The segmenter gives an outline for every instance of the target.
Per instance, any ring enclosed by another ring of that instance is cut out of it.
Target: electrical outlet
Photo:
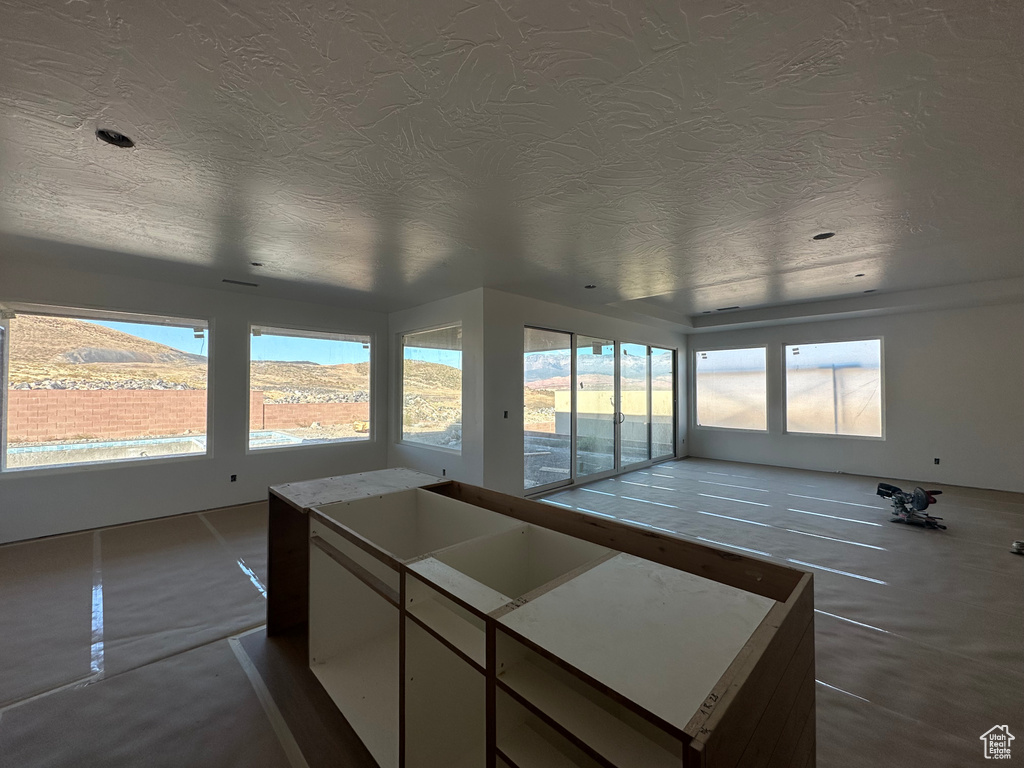
[[[508,419],[508,417],[509,411],[505,410],[504,413],[504,419]]]
[[[934,464],[938,465],[939,463],[940,465],[940,459],[938,458],[934,458]]]
[[[236,482],[237,480],[237,476],[236,474],[232,474],[231,476],[230,474],[230,482]]]

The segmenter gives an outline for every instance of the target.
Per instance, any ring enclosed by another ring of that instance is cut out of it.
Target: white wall
[[[484,347],[483,288],[389,315],[388,322],[392,350],[390,372],[391,436],[388,449],[388,466],[405,467],[478,485],[483,484],[484,448],[483,403],[483,353]],[[403,351],[401,338],[403,334],[457,324],[462,324],[463,402],[462,451],[402,442],[401,381]]]
[[[691,350],[768,344],[769,388],[769,430],[767,435],[694,427],[691,407],[690,454],[695,456],[909,480],[1024,492],[1024,305],[1017,303],[828,322],[807,323],[691,336]],[[884,339],[885,440],[787,434],[783,432],[783,385],[781,345],[877,337]]]
[[[523,495],[523,363],[525,326],[572,332],[623,341],[654,345],[678,350],[677,399],[679,413],[687,413],[685,392],[688,360],[685,335],[667,329],[635,323],[485,288],[483,307],[484,311],[483,400],[486,409],[483,415],[484,455],[483,484],[489,488],[511,494]],[[686,416],[680,419],[676,440],[677,455],[686,456]]]
[[[5,257],[0,285],[0,302],[22,302],[138,312],[207,319],[211,325],[209,386],[212,405],[209,418],[210,456],[78,467],[0,472],[0,543],[211,508],[266,498],[267,485],[385,467],[387,454],[387,320],[384,314],[347,310],[341,307],[261,298],[259,292],[205,289],[67,269],[39,269],[29,261]],[[372,397],[373,441],[320,445],[247,453],[249,323],[369,334],[373,338]]]

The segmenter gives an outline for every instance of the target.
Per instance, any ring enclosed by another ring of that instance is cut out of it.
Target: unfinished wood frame
[[[272,486],[268,490],[268,543],[267,636],[272,637],[287,634],[305,635],[308,618],[309,556],[309,512],[318,505],[360,498],[366,498],[400,490],[430,485],[442,479],[408,469],[398,468],[324,478]]]
[[[626,524],[449,481],[426,488],[319,507],[309,513],[313,567],[310,585],[311,668],[383,768],[446,766],[660,766],[705,767],[814,765],[814,668],[812,575]],[[661,584],[658,604],[670,607],[656,622],[669,629],[662,638],[647,625],[630,634],[630,622],[644,617],[644,589]],[[334,669],[324,646],[357,635],[356,651]],[[660,680],[695,682],[677,695]],[[707,649],[695,635],[718,631]]]

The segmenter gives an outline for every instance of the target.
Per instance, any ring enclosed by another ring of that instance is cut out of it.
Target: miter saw
[[[926,490],[917,486],[912,493],[908,493],[896,486],[885,483],[878,483],[877,493],[880,497],[892,500],[893,510],[892,522],[904,523],[922,526],[926,528],[936,528],[945,530],[946,526],[939,522],[942,518],[931,516],[925,510],[932,504],[937,502],[935,497],[943,492],[938,490]]]

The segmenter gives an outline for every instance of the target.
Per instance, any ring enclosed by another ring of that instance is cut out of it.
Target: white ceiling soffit
[[[185,0],[169,3],[0,1],[0,232],[9,244],[87,246],[73,261],[89,268],[88,253],[102,251],[207,278],[214,287],[224,278],[260,283],[260,290],[345,297],[391,311],[483,286],[596,310],[688,325],[705,312],[732,306],[748,309],[1012,278],[1024,275],[1024,4],[1013,0],[870,3],[815,0],[680,3],[384,1]],[[115,129],[135,139],[135,149],[121,149],[97,141],[97,128]],[[810,239],[824,230],[838,233],[827,241]]]

